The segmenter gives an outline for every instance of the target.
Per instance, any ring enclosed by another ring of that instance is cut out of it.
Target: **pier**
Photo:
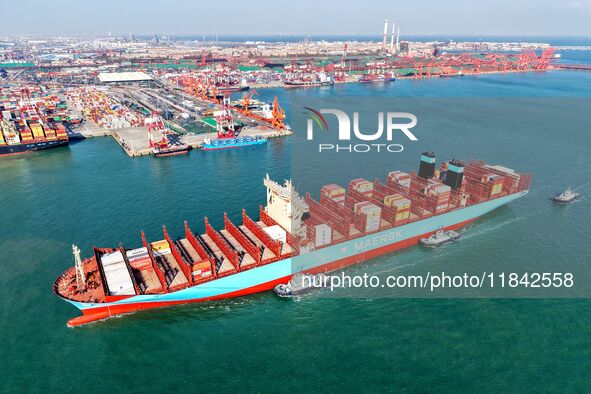
[[[113,137],[130,157],[136,157],[150,155],[152,152],[149,146],[148,132],[146,127],[139,127],[135,128],[129,128],[113,130],[111,132]],[[248,136],[253,137],[258,136],[266,138],[274,138],[284,136],[291,135],[293,131],[285,129],[281,130],[266,127],[259,126],[255,127],[244,127],[239,136],[244,137]],[[181,141],[194,148],[199,148],[203,145],[205,138],[213,139],[217,138],[217,133],[211,132],[212,133],[192,134],[186,134],[181,136]]]

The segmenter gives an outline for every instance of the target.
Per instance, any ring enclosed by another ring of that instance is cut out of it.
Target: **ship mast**
[[[77,286],[78,290],[86,288],[86,279],[83,264],[80,257],[80,249],[76,245],[72,245],[72,248],[75,261],[76,277]]]

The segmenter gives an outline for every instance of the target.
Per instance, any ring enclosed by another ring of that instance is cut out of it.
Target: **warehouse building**
[[[153,82],[153,78],[143,72],[113,72],[109,73],[103,72],[98,75],[99,82],[106,84],[119,84],[123,85],[128,84],[134,84],[149,85]]]

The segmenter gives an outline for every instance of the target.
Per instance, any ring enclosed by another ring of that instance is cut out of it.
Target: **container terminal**
[[[322,187],[318,201],[309,194],[300,195],[288,179],[283,185],[265,177],[266,207],[260,206],[258,222],[242,210],[242,224],[236,224],[224,213],[224,229],[215,229],[205,217],[203,234],[195,233],[185,220],[183,236],[175,240],[163,225],[163,239],[149,242],[145,232],[140,232],[141,246],[128,248],[121,244],[116,247],[94,247],[91,257],[82,260],[79,248],[73,246],[75,264],[56,279],[53,288],[55,294],[80,309],[84,315],[69,320],[68,325],[75,326],[138,310],[233,297],[269,290],[279,284],[286,283],[298,272],[315,273],[332,271],[392,251],[417,244],[419,240],[441,230],[456,230],[493,210],[527,194],[531,183],[531,176],[500,165],[488,165],[483,162],[445,161],[437,170],[435,153],[425,152],[421,157],[418,173],[397,171],[388,172],[386,182],[376,179],[372,182],[361,178],[350,181],[347,188],[333,183]]]
[[[432,41],[422,42],[401,39],[399,26],[384,20],[382,40],[372,41],[326,41],[274,42],[256,41],[180,40],[155,34],[151,37],[118,36],[96,37],[91,40],[79,38],[0,37],[0,87],[9,91],[3,95],[5,104],[23,101],[21,90],[33,91],[39,87],[55,95],[61,109],[67,110],[74,122],[63,122],[70,137],[86,138],[111,135],[130,157],[156,154],[146,121],[155,116],[161,118],[167,137],[191,148],[211,147],[210,141],[221,138],[217,120],[230,114],[240,133],[231,137],[250,141],[290,135],[291,131],[282,107],[277,98],[267,101],[261,99],[256,89],[264,87],[293,88],[328,88],[339,83],[391,83],[393,90],[397,79],[447,78],[492,73],[537,72],[570,68],[557,62],[559,54],[547,43],[477,42]],[[56,145],[37,139],[31,146],[27,131],[37,115],[23,122],[6,113],[1,143],[16,152],[23,139],[19,133],[24,129],[24,138],[29,144],[25,151]],[[61,134],[60,121],[47,123],[41,118],[40,127],[52,138],[54,124]],[[4,104],[4,111],[17,110]]]

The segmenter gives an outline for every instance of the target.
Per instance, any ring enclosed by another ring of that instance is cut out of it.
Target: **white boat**
[[[569,186],[566,190],[561,193],[558,193],[550,199],[555,202],[564,204],[573,202],[573,201],[579,197],[580,197],[580,193],[573,191]]]
[[[325,286],[327,277],[325,274],[321,273],[314,275],[298,273],[294,275],[288,283],[276,285],[274,289],[275,294],[281,297],[293,297]]]
[[[434,247],[441,246],[448,243],[458,240],[460,238],[460,234],[458,232],[450,230],[439,230],[429,237],[420,239],[421,244],[427,247]]]

